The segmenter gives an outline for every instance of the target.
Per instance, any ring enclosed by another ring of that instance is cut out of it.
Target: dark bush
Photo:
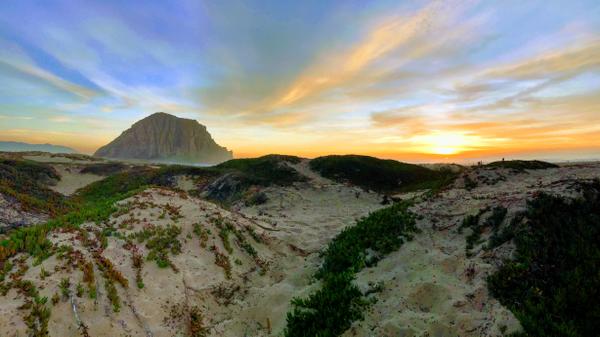
[[[552,168],[557,168],[558,165],[546,162],[535,160],[528,161],[524,160],[511,160],[507,161],[498,161],[490,163],[485,165],[485,167],[492,168],[504,168],[513,169],[518,171],[531,170],[545,169]]]
[[[520,321],[525,331],[518,336],[570,336],[574,337],[597,336],[600,319],[600,271],[600,181],[582,186],[584,197],[574,200],[543,194],[528,203],[527,211],[514,240],[517,249],[514,259],[508,262],[487,280],[492,295],[511,310]]]
[[[453,181],[456,174],[449,171],[436,171],[417,165],[404,163],[393,160],[385,160],[373,157],[354,155],[332,155],[316,158],[310,161],[310,168],[324,176],[337,182],[353,184],[367,190],[373,190],[382,193],[398,192],[422,189],[434,189],[439,188]]]

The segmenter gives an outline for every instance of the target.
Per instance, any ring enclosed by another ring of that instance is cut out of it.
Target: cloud
[[[24,78],[28,78],[40,83],[48,85],[74,95],[85,100],[89,100],[98,95],[99,93],[91,89],[72,83],[57,76],[32,64],[20,63],[0,59],[0,67],[4,67],[15,72]]]
[[[325,61],[317,62],[295,80],[283,93],[276,97],[273,102],[265,108],[271,110],[291,105],[301,100],[320,95],[327,91],[347,84],[368,67],[402,47],[406,48],[392,64],[397,71],[402,65],[436,51],[444,45],[442,41],[456,38],[452,31],[448,31],[437,39],[429,33],[434,32],[438,33],[450,27],[467,2],[450,1],[452,2],[434,2],[411,16],[399,16],[385,19],[375,25],[365,38],[358,42],[345,53],[325,57]],[[375,77],[367,75],[362,79],[371,79],[371,83],[375,82],[390,73],[386,72]],[[463,33],[464,26],[459,25],[455,27],[453,31]]]

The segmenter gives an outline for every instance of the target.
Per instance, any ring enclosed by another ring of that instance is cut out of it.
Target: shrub
[[[516,252],[513,260],[507,262],[495,273],[488,278],[488,286],[492,295],[500,300],[502,304],[510,309],[520,321],[524,331],[518,336],[597,336],[600,316],[600,307],[597,302],[600,297],[600,210],[600,181],[582,186],[583,198],[574,200],[543,194],[528,202],[527,209],[519,230],[514,237]]]
[[[345,229],[338,235],[332,241],[321,255],[325,258],[317,274],[318,277],[347,271],[356,272],[368,265],[375,264],[380,257],[398,249],[405,241],[412,238],[411,233],[416,232],[414,215],[407,211],[407,204],[399,203],[372,213],[368,216],[358,221],[356,225]],[[367,249],[376,252],[375,256],[367,257]]]
[[[220,164],[215,168],[226,171],[236,171],[242,173],[244,180],[244,185],[249,186],[253,185],[268,186],[272,185],[289,186],[295,182],[306,181],[305,177],[301,175],[294,169],[286,165],[286,162],[294,164],[299,163],[301,159],[299,157],[280,155],[268,155],[257,158],[233,159]]]
[[[401,203],[374,212],[365,218],[359,220],[355,226],[347,228],[334,238],[322,255],[323,263],[316,275],[322,282],[322,287],[306,299],[295,298],[291,301],[293,309],[287,315],[287,326],[285,330],[285,337],[304,336],[337,336],[341,334],[351,326],[352,322],[362,318],[362,311],[368,304],[360,290],[352,283],[355,273],[368,265],[374,264],[385,255],[399,248],[405,240],[411,240],[411,233],[416,232],[415,216],[407,210],[409,204]],[[375,252],[374,256],[368,258],[367,251]]]
[[[382,193],[389,193],[425,189],[437,190],[451,183],[457,175],[449,171],[434,171],[418,165],[404,163],[393,160],[384,160],[373,157],[354,155],[332,155],[316,158],[310,161],[310,168],[325,177],[341,183],[350,183],[368,190],[373,190]]]
[[[524,160],[511,160],[507,161],[498,161],[487,164],[485,167],[492,168],[504,168],[513,169],[518,171],[533,170],[553,168],[557,168],[558,165],[546,162],[535,160],[528,161]]]
[[[340,335],[351,326],[352,322],[363,318],[362,311],[366,304],[362,297],[361,291],[352,283],[353,279],[352,273],[347,272],[342,273],[333,274],[324,279],[322,288],[305,299],[294,298],[292,301],[293,310],[287,314],[287,325],[285,332],[285,337],[296,337],[313,336],[334,337]]]

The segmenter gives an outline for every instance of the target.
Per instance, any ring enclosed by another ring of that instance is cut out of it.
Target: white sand
[[[103,176],[92,174],[85,174],[78,172],[85,166],[55,164],[53,166],[62,178],[53,186],[49,186],[49,188],[64,195],[70,195],[74,193],[79,189],[104,178]]]

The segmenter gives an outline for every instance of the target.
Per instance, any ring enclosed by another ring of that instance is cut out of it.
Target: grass
[[[498,161],[490,163],[485,165],[485,167],[496,168],[504,168],[513,169],[518,171],[531,170],[535,170],[553,168],[557,168],[558,165],[542,161],[534,160],[529,161],[523,160],[511,160],[507,161]]]
[[[358,221],[356,225],[348,228],[334,238],[322,254],[323,262],[315,277],[322,281],[321,288],[305,299],[295,297],[292,301],[292,309],[287,315],[287,325],[284,333],[286,337],[307,336],[316,336],[329,337],[338,336],[348,329],[354,321],[362,319],[363,311],[368,304],[364,294],[353,284],[354,274],[367,266],[375,264],[379,259],[396,250],[407,240],[412,239],[411,234],[417,231],[415,224],[415,216],[407,210],[409,204],[401,203],[373,212],[369,216]],[[375,252],[373,256],[368,256],[367,251]]]
[[[438,189],[453,181],[457,175],[448,171],[436,171],[417,165],[404,163],[393,160],[386,160],[368,156],[350,155],[332,155],[313,159],[310,163],[310,168],[325,177],[343,183],[350,183],[361,187],[367,190],[372,190],[383,193],[401,192],[424,189]]]
[[[492,295],[512,311],[519,320],[524,331],[515,335],[520,337],[555,336],[580,337],[597,335],[600,318],[600,306],[598,302],[600,295],[600,216],[600,181],[582,185],[583,198],[574,200],[543,194],[528,202],[527,209],[518,226],[513,226],[516,251],[514,258],[506,263],[495,273],[488,278],[488,286]]]

